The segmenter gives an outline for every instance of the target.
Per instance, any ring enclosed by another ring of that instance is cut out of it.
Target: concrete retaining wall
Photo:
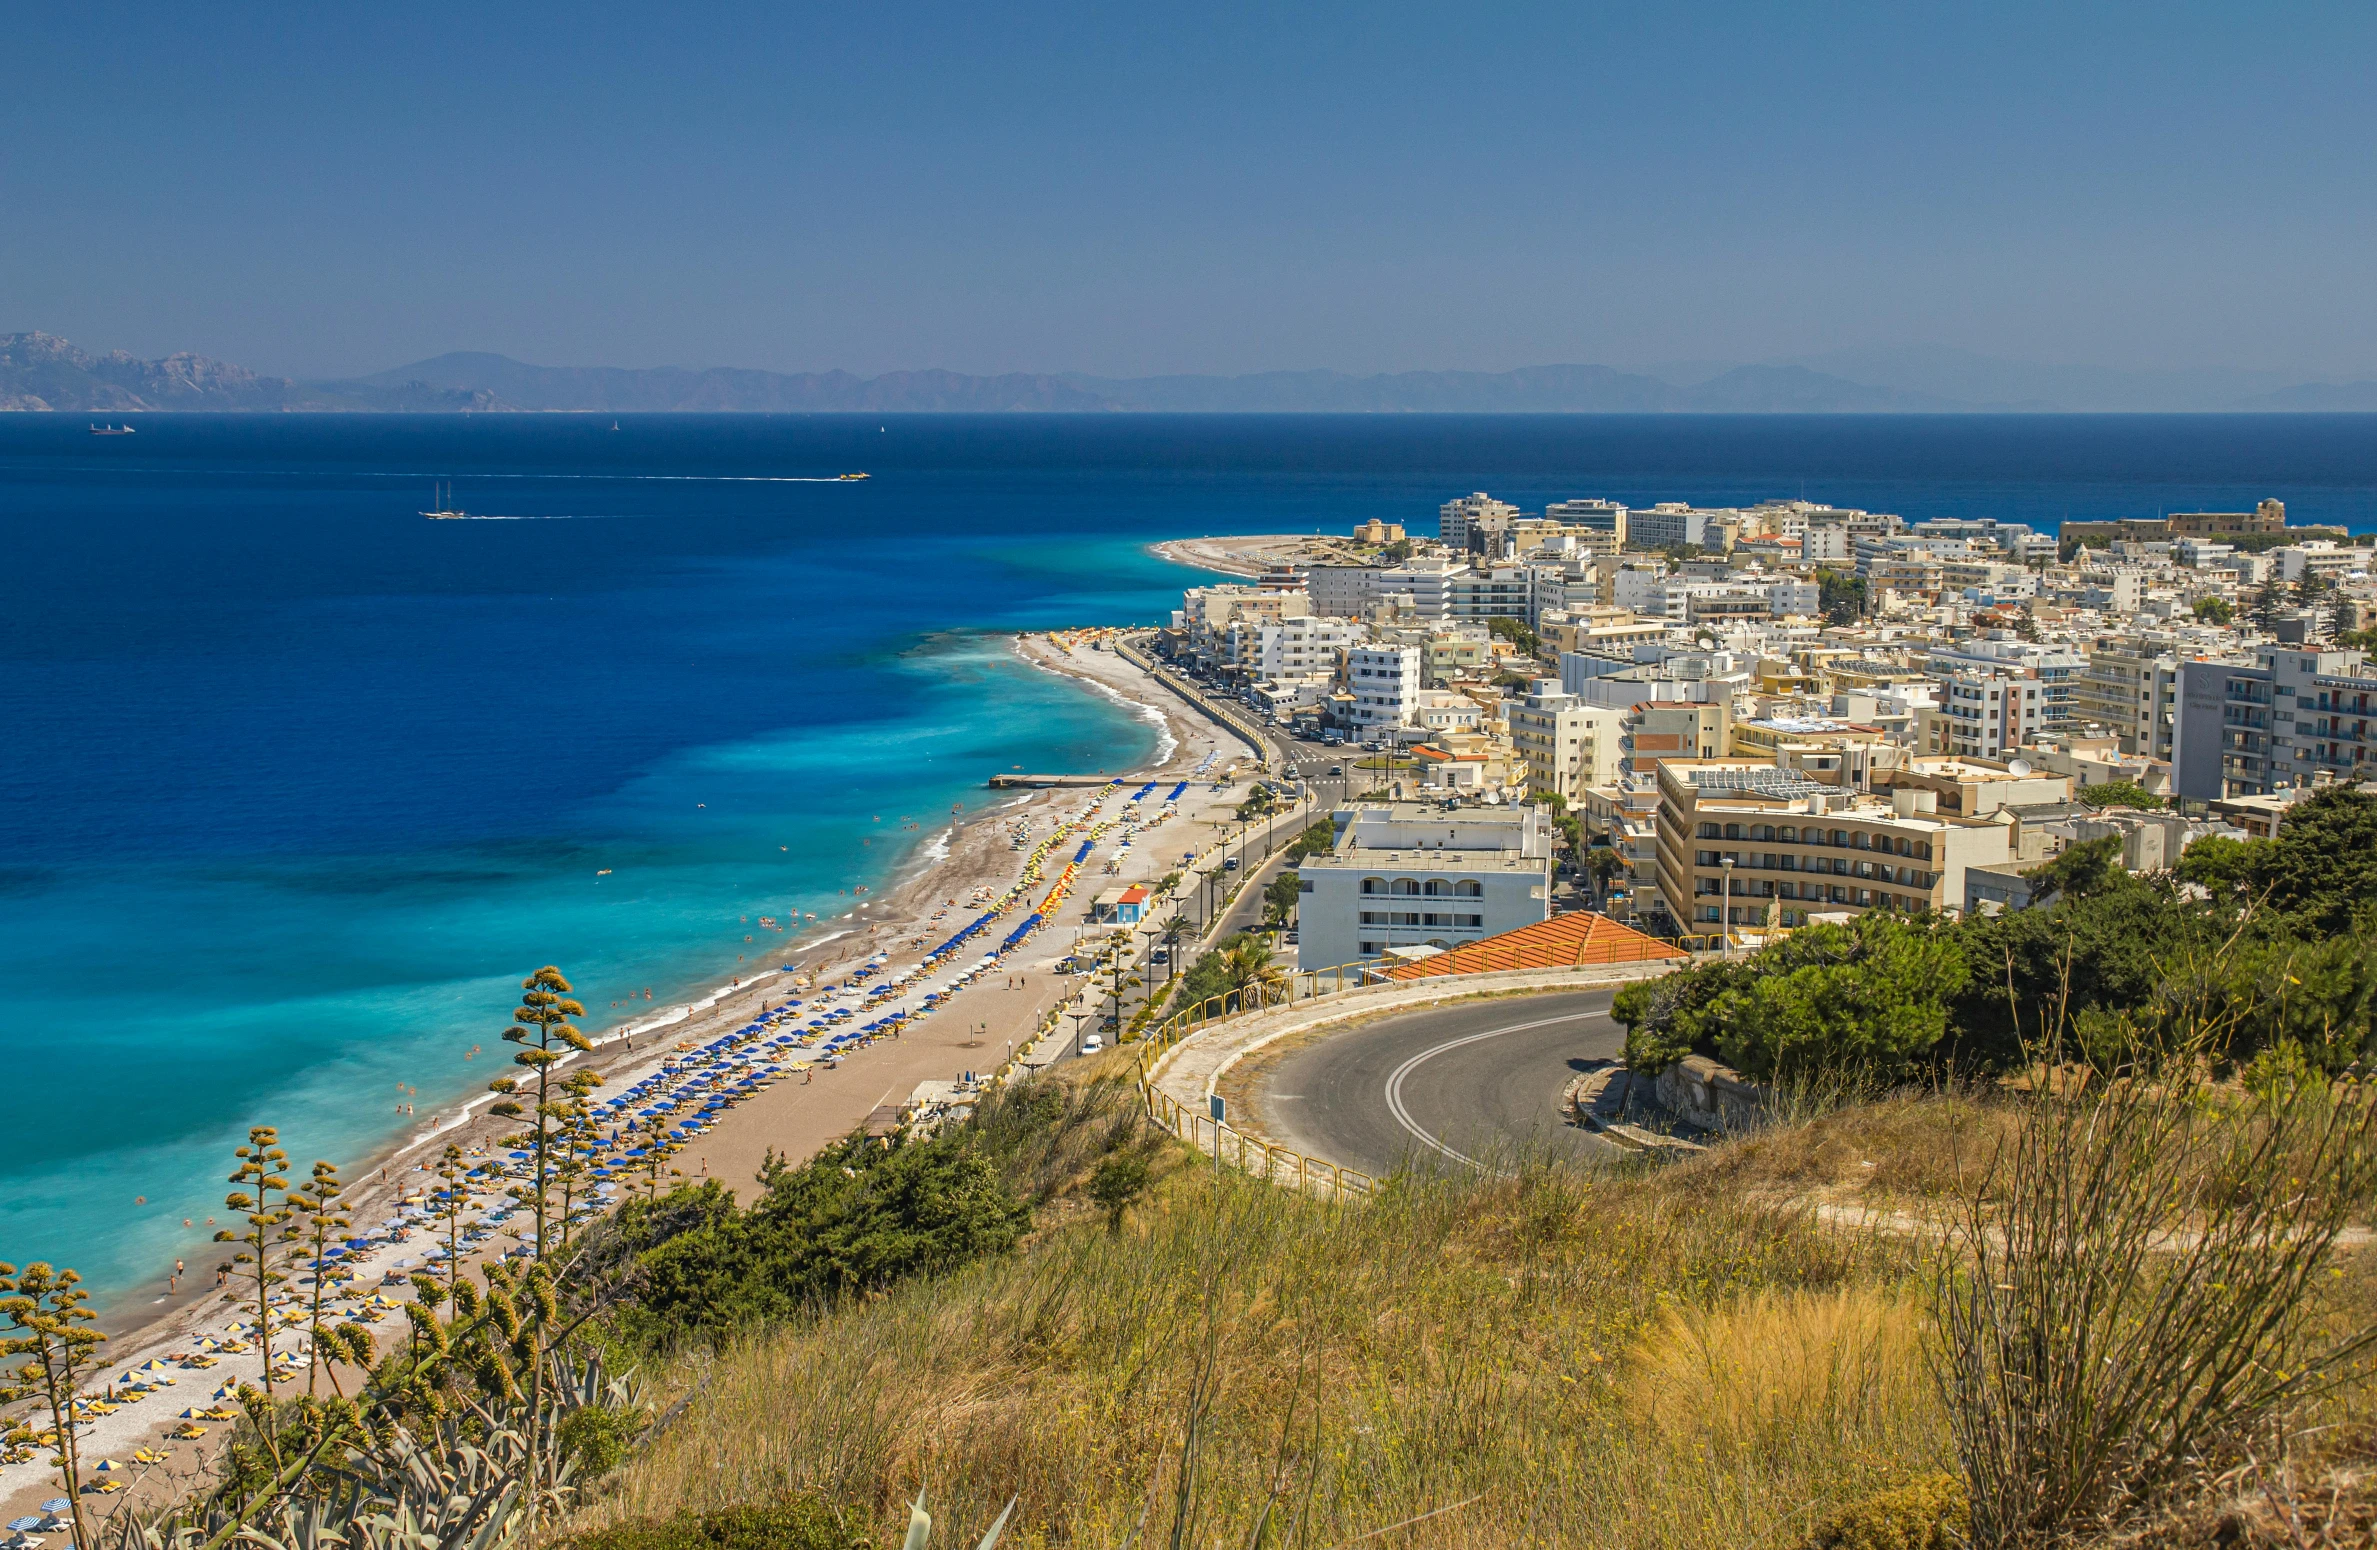
[[[1734,1070],[1704,1056],[1692,1055],[1658,1073],[1652,1084],[1658,1103],[1678,1120],[1699,1130],[1722,1132],[1745,1131],[1757,1127],[1767,1107],[1766,1091]]]

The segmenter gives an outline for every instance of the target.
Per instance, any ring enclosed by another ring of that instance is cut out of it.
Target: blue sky
[[[2243,366],[2314,377],[2376,375],[2377,95],[2366,88],[2377,9],[2344,5],[981,5],[869,5],[11,7],[0,134],[0,332],[33,327],[149,355],[183,347],[293,374],[369,372],[449,349],[489,349],[544,363],[1144,373],[1322,367],[1356,371],[1753,360],[1918,343],[2121,367]]]

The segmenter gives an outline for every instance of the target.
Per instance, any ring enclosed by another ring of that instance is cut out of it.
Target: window
[[[1409,878],[1398,878],[1392,882],[1390,893],[1399,896],[1418,896],[1420,889],[1417,880]]]
[[[1472,928],[1482,928],[1483,922],[1482,915],[1474,914],[1463,914],[1455,916],[1455,923],[1461,927]]]
[[[1473,898],[1482,897],[1482,886],[1479,882],[1466,880],[1456,883],[1454,891],[1456,897]]]
[[[1364,895],[1383,894],[1388,890],[1384,880],[1376,877],[1362,879],[1358,892]]]
[[[1448,883],[1440,879],[1431,879],[1425,884],[1424,893],[1431,897],[1441,897],[1449,895],[1451,889]]]

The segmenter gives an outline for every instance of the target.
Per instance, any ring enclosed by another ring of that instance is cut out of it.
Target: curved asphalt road
[[[1581,1160],[1605,1158],[1617,1151],[1609,1142],[1564,1122],[1558,1100],[1582,1060],[1616,1057],[1622,1050],[1624,1030],[1608,1016],[1614,988],[1495,999],[1404,1013],[1336,1034],[1285,1058],[1264,1081],[1256,1105],[1273,1136],[1305,1152],[1382,1177],[1404,1162],[1465,1163],[1532,1145]]]

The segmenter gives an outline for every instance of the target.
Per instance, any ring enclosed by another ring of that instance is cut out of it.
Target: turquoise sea
[[[847,909],[852,886],[880,886],[953,808],[983,805],[987,774],[1012,767],[1123,769],[1148,755],[1153,732],[1109,702],[1015,663],[1005,641],[1018,628],[1159,620],[1196,576],[1147,555],[1156,538],[1234,531],[1340,530],[1373,515],[1431,530],[1439,502],[1477,488],[1529,505],[1576,495],[1725,502],[1798,494],[1919,516],[1993,514],[2035,523],[2285,498],[2297,519],[2377,525],[2377,431],[2365,417],[2022,418],[622,417],[140,417],[135,437],[89,438],[80,418],[0,415],[0,1043],[14,1087],[0,1176],[0,1259],[72,1262],[110,1296],[150,1298],[176,1255],[204,1267],[230,1150],[251,1123],[276,1123],[295,1156],[355,1163],[483,1084],[523,973],[557,962],[596,1014],[650,986],[656,1007],[766,958],[746,917]],[[423,522],[435,478],[483,522]]]

